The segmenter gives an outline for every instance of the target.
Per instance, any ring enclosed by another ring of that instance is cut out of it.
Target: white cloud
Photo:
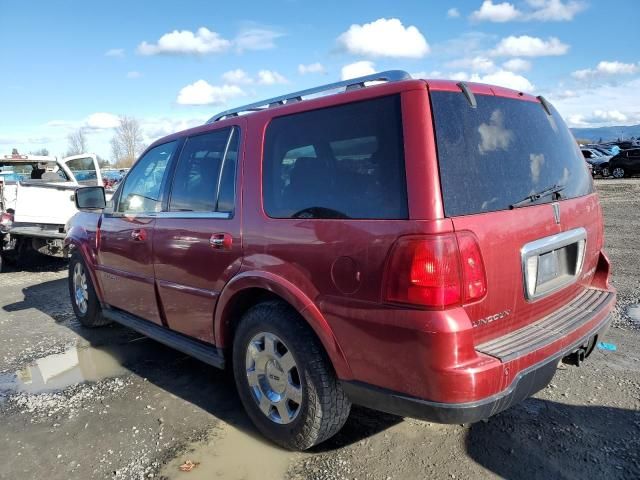
[[[411,72],[410,74],[412,78],[417,79],[431,79],[442,78],[444,77],[443,72],[436,70],[434,70],[429,72],[425,71]]]
[[[110,57],[124,57],[125,53],[124,49],[116,48],[114,49],[110,49],[106,51],[104,55]]]
[[[518,91],[529,92],[533,91],[535,88],[533,84],[525,77],[509,71],[499,70],[499,71],[482,76],[475,74],[470,77],[470,81],[495,85],[513,89]]]
[[[361,25],[355,24],[351,25],[349,29],[338,37],[338,44],[346,51],[353,54],[375,57],[420,58],[429,53],[430,48],[423,34],[414,26],[404,27],[400,20],[396,18],[381,18],[372,22]]]
[[[234,40],[235,47],[240,52],[247,50],[266,50],[275,48],[275,40],[284,34],[264,28],[246,28],[248,29],[241,30]]]
[[[138,71],[129,71],[128,73],[127,71],[126,77],[130,79],[136,79],[142,77],[142,73]]]
[[[613,75],[619,75],[632,74],[637,72],[640,70],[637,64],[628,63],[624,63],[616,61],[602,61],[597,64],[596,69],[584,69],[575,71],[571,74],[575,78],[581,80],[597,77]]]
[[[477,56],[472,58],[465,58],[448,62],[445,66],[452,68],[465,68],[475,72],[489,72],[495,69],[495,65],[493,61],[487,57],[481,56]]]
[[[229,71],[222,74],[222,78],[225,82],[229,84],[240,85],[244,84],[244,85],[253,83],[253,79],[249,76],[247,72],[242,69],[237,69]]]
[[[574,126],[584,126],[608,124],[618,124],[627,122],[629,119],[627,115],[617,110],[595,110],[590,114],[586,115],[580,114],[570,115],[568,119],[569,123]]]
[[[505,70],[516,72],[529,71],[531,68],[531,62],[523,59],[517,58],[513,58],[503,63],[502,65]]]
[[[456,8],[449,8],[447,12],[447,17],[450,18],[458,18],[460,17],[460,13],[458,9]]]
[[[502,39],[491,53],[495,56],[512,56],[516,57],[520,56],[529,57],[552,56],[557,56],[566,54],[569,50],[569,46],[563,43],[558,39],[554,37],[549,37],[546,41],[540,38],[525,35],[521,36],[510,36]]]
[[[90,115],[86,118],[85,122],[85,126],[90,129],[95,130],[100,130],[114,128],[119,125],[119,116],[109,113],[102,112],[98,112]]]
[[[306,64],[308,65],[302,64],[298,64],[298,72],[303,75],[310,73],[327,73],[324,67],[321,63],[317,62],[316,63]]]
[[[226,85],[218,86],[212,85],[204,80],[199,80],[191,84],[186,86],[181,89],[177,98],[177,103],[184,105],[197,105],[224,104],[230,99],[245,95],[245,93],[238,85]]]
[[[530,8],[525,11],[518,10],[513,4],[509,2],[495,3],[491,0],[484,0],[479,9],[473,12],[470,17],[473,21],[507,22],[516,20],[523,21],[572,21],[576,14],[584,10],[586,6],[585,2],[574,0],[570,0],[565,3],[561,0],[527,0],[526,2]]]
[[[137,48],[138,53],[145,55],[170,54],[179,55],[203,55],[223,52],[231,46],[231,41],[222,38],[218,33],[211,31],[205,27],[201,27],[195,33],[188,30],[178,30],[162,35],[156,44],[150,43],[143,41]]]
[[[513,4],[506,2],[494,4],[492,0],[484,0],[479,10],[475,11],[471,15],[471,19],[477,21],[487,21],[500,23],[514,20],[523,14],[515,8]]]
[[[449,75],[448,77],[453,80],[458,81],[468,81],[469,79],[469,75],[467,72],[461,71],[460,72],[456,72]]]
[[[561,89],[544,93],[546,97],[551,100],[563,117],[567,119],[569,124],[576,127],[591,125],[599,126],[604,125],[618,124],[630,125],[640,123],[640,78],[636,77],[612,84],[605,84],[594,87],[588,86],[577,88],[569,91]],[[622,120],[622,116],[626,117],[626,120]]]
[[[162,117],[150,117],[141,119],[140,122],[142,129],[150,142],[167,135],[201,125],[209,118],[209,115],[200,117],[188,118]]]
[[[580,1],[569,1],[563,4],[562,0],[527,0],[527,3],[535,9],[527,15],[527,19],[543,21],[572,21],[576,14],[582,11],[586,8],[586,4]]]
[[[343,66],[341,70],[341,79],[345,80],[372,74],[375,73],[375,66],[373,62],[369,61],[359,61]]]
[[[287,79],[276,71],[266,70],[260,70],[258,73],[258,83],[264,85],[284,84],[289,83]]]

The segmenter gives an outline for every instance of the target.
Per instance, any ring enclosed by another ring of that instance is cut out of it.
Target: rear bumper
[[[458,403],[447,403],[430,401],[356,381],[342,381],[341,384],[347,395],[353,403],[388,413],[442,423],[453,424],[472,423],[494,415],[529,397],[547,386],[555,374],[559,360],[596,337],[598,341],[603,337],[610,324],[611,316],[607,315],[586,334],[553,355],[520,371],[505,390],[489,397],[475,401]]]

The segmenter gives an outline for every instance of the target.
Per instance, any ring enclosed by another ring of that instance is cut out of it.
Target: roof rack
[[[239,107],[221,112],[215,115],[208,120],[205,124],[210,124],[228,117],[234,117],[243,112],[259,111],[286,104],[302,101],[303,97],[331,90],[339,89],[344,87],[346,91],[365,87],[365,82],[381,81],[392,82],[411,79],[412,77],[408,72],[400,70],[391,70],[369,75],[332,83],[268,99]]]

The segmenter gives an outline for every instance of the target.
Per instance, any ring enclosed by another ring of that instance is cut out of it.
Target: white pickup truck
[[[74,200],[75,191],[79,186],[102,185],[102,177],[96,156],[92,154],[82,154],[59,159],[53,156],[38,156],[13,154],[0,157],[0,168],[6,168],[11,165],[15,174],[19,174],[20,178],[14,185],[7,184],[0,194],[0,203],[3,207],[2,219],[11,218],[12,222],[3,224],[4,239],[0,239],[0,247],[11,250],[17,261],[35,251],[52,256],[63,256],[63,240],[65,236],[65,224],[77,211]]]

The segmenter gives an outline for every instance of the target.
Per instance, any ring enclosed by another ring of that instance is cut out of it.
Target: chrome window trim
[[[232,126],[229,133],[225,147],[218,175],[216,193],[215,208],[217,212],[218,208],[220,192],[221,183],[225,165],[226,165],[228,152],[236,127]],[[234,196],[234,208],[235,206],[235,194]]]
[[[523,287],[524,294],[527,301],[534,301],[558,291],[576,282],[580,276],[583,267],[587,244],[587,231],[582,227],[574,229],[530,242],[524,245],[520,250]],[[584,242],[582,249],[582,254],[581,258],[577,259],[577,266],[575,275],[551,289],[542,291],[538,293],[530,294],[527,287],[527,262],[529,258],[561,248],[580,241]]]
[[[231,213],[227,212],[212,212],[170,211],[161,211],[163,212],[158,212],[146,214],[147,217],[155,218],[170,219],[172,218],[177,219],[227,219],[231,218]]]

